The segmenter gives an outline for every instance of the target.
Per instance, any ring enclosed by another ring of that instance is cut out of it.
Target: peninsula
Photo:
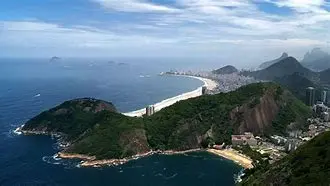
[[[39,134],[48,135],[55,134],[61,136],[61,142],[65,143],[65,147],[58,156],[64,158],[74,158],[83,159],[82,166],[99,166],[104,164],[117,165],[133,159],[157,153],[173,153],[195,149],[206,148],[215,144],[231,144],[231,135],[237,133],[252,132],[256,135],[261,135],[269,132],[278,133],[285,130],[285,126],[297,120],[308,116],[309,110],[287,90],[274,83],[256,83],[239,88],[233,92],[201,96],[178,102],[157,112],[151,116],[137,117],[128,117],[118,112],[112,103],[100,100],[89,98],[76,99],[65,102],[56,107],[42,113],[28,121],[20,130],[25,134]],[[273,120],[281,120],[284,122],[272,123]],[[227,154],[221,155],[234,160]],[[285,123],[283,119],[288,119]]]

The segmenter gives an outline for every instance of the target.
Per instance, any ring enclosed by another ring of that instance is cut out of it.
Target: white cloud
[[[320,7],[326,4],[325,0],[284,0],[274,1],[272,0],[273,3],[281,7],[285,6],[288,7],[292,8],[299,12],[305,13],[308,12],[315,12],[322,13],[327,12],[321,8]]]
[[[53,48],[60,47],[68,51],[77,49],[85,49],[90,52],[98,50],[106,50],[105,55],[119,54],[126,55],[133,52],[143,55],[157,54],[149,51],[157,51],[159,55],[169,54],[176,55],[184,53],[192,53],[188,55],[222,55],[222,51],[227,54],[231,51],[252,51],[266,50],[270,53],[288,51],[300,51],[299,55],[303,55],[306,49],[316,46],[325,46],[325,40],[329,39],[328,35],[330,14],[323,6],[325,2],[320,0],[282,0],[278,1],[272,0],[263,0],[279,7],[288,7],[295,11],[289,15],[279,15],[269,14],[260,10],[254,2],[259,0],[177,0],[171,5],[162,5],[154,3],[150,0],[90,0],[99,4],[108,11],[130,13],[129,16],[140,15],[133,21],[127,20],[107,22],[103,21],[102,28],[80,25],[63,26],[56,24],[34,21],[14,21],[0,22],[0,46],[25,47],[31,46],[36,47],[49,47]],[[150,17],[140,13],[157,13]]]
[[[125,12],[149,12],[168,13],[174,13],[180,11],[177,9],[165,6],[155,4],[151,3],[141,0],[92,0],[98,3],[102,6],[107,9]]]

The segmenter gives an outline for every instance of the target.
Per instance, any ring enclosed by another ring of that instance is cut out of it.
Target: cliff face
[[[258,99],[255,106],[251,105],[253,103],[245,104],[232,110],[230,114],[230,118],[235,122],[233,123],[238,123],[239,125],[237,132],[240,133],[248,132],[252,132],[255,134],[264,134],[265,130],[272,126],[272,122],[276,117],[279,111],[279,106],[275,99],[274,92],[267,91],[265,95],[260,98],[254,98]]]

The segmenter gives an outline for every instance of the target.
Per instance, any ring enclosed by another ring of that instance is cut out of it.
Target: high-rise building
[[[312,87],[308,87],[306,90],[306,105],[311,106],[313,106],[315,102],[315,89]]]
[[[148,105],[150,106],[146,107],[146,115],[149,116],[153,115],[155,112],[155,107],[152,105]]]
[[[322,91],[321,96],[321,101],[324,103],[328,103],[326,102],[327,100],[327,91]]]
[[[204,86],[202,88],[202,95],[205,95],[207,90],[207,88],[208,87]]]

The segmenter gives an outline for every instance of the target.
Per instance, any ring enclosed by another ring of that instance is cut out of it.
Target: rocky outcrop
[[[272,124],[272,122],[276,117],[279,111],[279,106],[276,102],[275,98],[274,93],[269,91],[257,101],[253,101],[258,103],[255,105],[250,105],[254,103],[245,104],[232,110],[230,114],[230,118],[238,125],[238,129],[237,133],[252,132],[255,134],[263,134],[267,128],[269,128]]]

